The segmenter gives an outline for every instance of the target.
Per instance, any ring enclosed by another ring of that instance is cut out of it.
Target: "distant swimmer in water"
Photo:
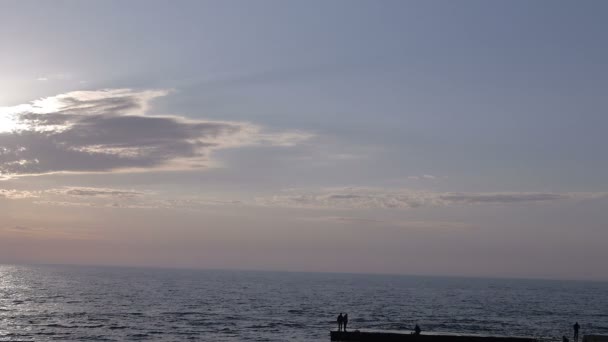
[[[339,333],[341,331],[342,331],[343,324],[344,322],[344,318],[341,312],[337,318],[338,328]]]
[[[420,335],[421,331],[421,329],[418,324],[416,324],[414,330],[414,334],[416,335]]]
[[[579,341],[578,340],[580,326],[577,321],[573,326],[574,334],[574,338],[575,342]]]
[[[348,320],[348,314],[346,313],[343,318],[343,329],[345,333],[346,331]]]

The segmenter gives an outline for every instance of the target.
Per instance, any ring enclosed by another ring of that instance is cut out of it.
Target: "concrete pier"
[[[584,335],[583,338],[583,342],[608,342],[608,335]]]
[[[468,335],[427,334],[415,335],[410,332],[383,332],[361,331],[353,331],[345,332],[331,331],[330,334],[331,341],[349,341],[372,342],[536,342],[537,340],[533,338],[519,337],[482,336]]]

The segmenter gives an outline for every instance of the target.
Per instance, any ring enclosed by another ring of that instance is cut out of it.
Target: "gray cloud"
[[[443,178],[445,177],[440,177],[428,174],[424,174],[419,176],[415,175],[409,176],[408,175],[407,180],[440,180],[438,179]]]
[[[51,193],[77,197],[86,197],[123,198],[131,198],[145,195],[145,193],[143,192],[131,190],[124,190],[104,188],[71,187],[60,189],[53,189],[45,191],[47,193]]]
[[[150,191],[144,191],[125,189],[82,187],[61,187],[34,191],[10,189],[0,189],[0,198],[11,200],[28,200],[35,204],[71,207],[110,208],[135,209],[168,209],[191,210],[199,210],[205,207],[216,206],[235,206],[247,204],[239,200],[217,198],[201,196],[188,196],[170,197]]]
[[[294,132],[273,133],[264,131],[261,127],[249,123],[196,120],[192,120],[177,116],[151,116],[146,114],[150,100],[166,95],[168,91],[134,91],[127,89],[114,90],[73,92],[39,100],[20,106],[0,108],[0,178],[60,172],[108,172],[118,170],[182,169],[199,168],[209,164],[210,153],[216,149],[255,145],[272,145],[289,146],[308,138],[309,134]]]
[[[409,209],[427,206],[443,206],[463,204],[507,204],[541,202],[551,202],[563,200],[573,200],[592,199],[606,197],[607,193],[556,193],[522,192],[472,193],[459,193],[424,191],[408,190],[409,189],[392,190],[376,188],[363,188],[349,187],[347,188],[332,188],[313,191],[307,191],[296,189],[287,190],[282,194],[266,197],[257,198],[257,204],[267,206],[289,207],[323,209],[375,209],[380,208]]]
[[[8,227],[4,230],[10,231],[24,233],[32,232],[36,232],[46,230],[43,228],[38,227],[34,227],[19,225],[17,225],[12,227]]]
[[[253,202],[236,199],[216,198],[201,196],[187,196],[169,197],[150,191],[126,189],[82,187],[63,187],[36,191],[28,190],[0,189],[0,198],[15,200],[33,200],[33,203],[47,205],[124,208],[139,209],[176,209],[195,210],[211,206],[259,206],[316,209],[394,209],[401,210],[425,207],[436,207],[460,205],[509,205],[521,203],[549,203],[561,201],[576,201],[608,198],[608,193],[601,192],[591,193],[496,192],[480,193],[459,193],[401,189],[367,188],[361,187],[326,188],[313,191],[301,189],[288,189],[277,195],[256,198]],[[341,217],[330,217],[336,221],[345,220]]]
[[[84,240],[99,239],[100,237],[92,231],[84,231],[81,229],[67,229],[30,226],[16,225],[17,226],[0,227],[0,231],[4,233],[3,235],[7,234],[14,237],[25,237],[42,239],[46,240],[50,239],[73,240]]]
[[[555,201],[556,200],[572,198],[572,194],[542,193],[481,193],[483,194],[475,193],[448,193],[440,196],[441,199],[448,202],[457,203],[506,203],[529,202]]]
[[[420,191],[402,191],[398,192],[381,189],[367,188],[330,188],[321,190],[314,192],[304,192],[300,190],[289,190],[282,194],[269,197],[260,198],[256,199],[259,204],[270,206],[279,206],[313,208],[358,208],[362,209],[367,208],[415,208],[426,204],[429,205],[441,200],[431,193]]]
[[[429,221],[397,220],[377,219],[360,217],[342,216],[316,216],[312,217],[304,217],[300,219],[304,221],[337,223],[349,225],[382,226],[397,227],[407,229],[419,229],[428,230],[426,229],[439,230],[471,229],[475,226],[463,222],[445,221]]]

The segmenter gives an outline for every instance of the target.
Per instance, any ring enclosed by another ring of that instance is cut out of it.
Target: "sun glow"
[[[58,100],[52,99],[43,99],[35,101],[31,104],[25,104],[9,107],[0,107],[0,134],[20,131],[28,128],[28,123],[24,120],[20,118],[20,114],[25,113],[29,113],[44,114],[53,112],[58,110],[59,107]]]
[[[5,108],[0,108],[0,133],[12,132],[13,131],[18,130],[19,124],[16,118],[14,113],[12,113],[9,111],[5,111]]]

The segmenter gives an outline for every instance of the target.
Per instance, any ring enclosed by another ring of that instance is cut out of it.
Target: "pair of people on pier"
[[[342,331],[346,332],[346,329],[348,321],[348,314],[345,313],[344,316],[341,312],[337,318],[338,327],[338,331]]]

